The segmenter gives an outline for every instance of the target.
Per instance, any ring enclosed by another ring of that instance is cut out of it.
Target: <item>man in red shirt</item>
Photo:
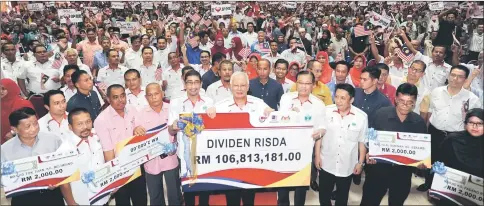
[[[393,106],[394,104],[395,106],[395,100],[396,88],[387,82],[387,81],[389,74],[389,68],[386,64],[382,63],[379,63],[374,66],[377,68],[381,71],[381,74],[377,84],[378,89],[389,99]]]

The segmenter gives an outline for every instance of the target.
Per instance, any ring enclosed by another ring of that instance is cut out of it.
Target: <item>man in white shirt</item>
[[[180,64],[179,56],[174,52],[170,52],[168,55],[168,60],[170,64],[170,66],[166,71],[165,69],[162,75],[163,83],[163,88],[164,90],[166,95],[165,95],[167,99],[170,99],[174,96],[178,95],[179,91],[181,91],[183,87],[182,74],[182,68],[185,66],[182,64]]]
[[[27,86],[28,90],[29,91],[35,94],[41,94],[46,92],[50,90],[59,89],[61,86],[60,82],[61,74],[60,69],[54,69],[52,66],[54,62],[53,61],[49,61],[47,51],[44,46],[39,45],[35,46],[33,51],[36,61],[34,62],[29,62],[25,64],[22,73],[17,78],[24,80],[28,78],[29,82]],[[24,93],[28,95],[25,85],[20,84],[19,86]]]
[[[235,72],[230,79],[230,89],[232,93],[232,97],[228,97],[221,101],[215,104],[215,107],[209,108],[207,111],[208,116],[211,118],[215,118],[216,112],[227,113],[248,113],[263,114],[267,117],[274,110],[267,105],[263,100],[246,94],[249,89],[249,79],[246,73],[242,72]],[[242,200],[244,205],[254,205],[255,194],[254,190],[247,189],[245,190],[229,190],[225,192],[227,201],[227,205],[239,205],[242,198]]]
[[[120,65],[120,62],[119,55],[118,51],[114,49],[110,49],[107,53],[108,57],[108,65],[105,67],[100,69],[98,73],[97,80],[105,85],[106,88],[110,86],[110,85],[117,84],[123,85],[124,83],[124,74],[128,69],[125,67]]]
[[[233,63],[229,60],[223,60],[219,65],[219,71],[220,80],[210,85],[207,89],[207,96],[214,100],[215,104],[226,98],[231,96],[232,92],[230,90],[230,83],[231,77],[234,73],[233,68]]]
[[[316,142],[315,165],[319,170],[319,197],[321,205],[331,205],[331,193],[335,185],[337,186],[336,199],[336,204],[341,205],[347,205],[352,178],[352,174],[358,175],[362,172],[364,164],[366,152],[365,142],[368,125],[367,114],[353,105],[355,90],[353,86],[349,84],[343,83],[336,85],[335,98],[335,104],[326,107],[325,113],[326,113],[325,125],[328,125],[324,137]]]
[[[277,41],[274,40],[270,41],[270,48],[271,52],[261,57],[264,59],[268,59],[271,63],[271,68],[273,67],[275,63],[278,59],[282,59],[282,56],[277,52],[278,48],[278,44]],[[273,73],[271,75],[273,78]]]
[[[78,62],[78,55],[77,50],[72,48],[68,48],[65,52],[65,56],[64,54],[66,60],[62,66],[60,67],[63,68],[67,65],[76,65],[80,68],[78,69],[85,70],[91,77],[92,75],[90,68],[86,65]],[[61,76],[65,75],[64,74],[62,69],[62,71]]]
[[[147,99],[145,97],[146,93],[144,89],[145,87],[140,86],[142,85],[143,78],[141,78],[139,71],[135,69],[129,69],[129,70],[125,72],[124,76],[125,84],[127,88],[125,91],[126,93],[127,104],[131,105],[137,109],[139,111],[148,105]]]
[[[131,47],[126,50],[125,59],[125,66],[130,69],[137,69],[133,67],[142,63],[141,50],[141,40],[140,36],[136,36],[138,35],[131,37]]]
[[[248,32],[244,33],[244,37],[248,45],[253,45],[257,40],[258,35],[255,31],[254,33],[254,24],[252,22],[248,22],[250,23],[247,23],[247,31]]]
[[[302,65],[301,68],[305,68],[306,64],[306,53],[303,51],[297,48],[297,44],[296,46],[297,41],[295,38],[291,38],[289,41],[289,49],[287,49],[281,53],[281,57],[289,62],[298,62],[300,66],[301,65]]]
[[[282,59],[278,59],[275,63],[274,67],[275,79],[282,85],[284,93],[285,93],[289,92],[291,88],[294,83],[293,81],[287,78],[286,77],[286,76],[288,72],[288,67],[289,63],[286,60]]]
[[[154,58],[157,62],[158,65],[159,63],[165,72],[170,65],[168,61],[168,54],[171,52],[169,48],[167,48],[167,42],[166,38],[162,37],[158,37],[157,42],[158,51],[155,52]]]
[[[402,78],[395,77],[391,79],[392,83],[392,85],[396,88],[398,88],[401,84],[406,83],[408,83],[416,86],[418,90],[418,93],[415,106],[413,111],[418,114],[420,114],[420,105],[424,97],[430,93],[429,89],[420,81],[423,77],[425,75],[426,65],[423,61],[419,60],[414,60],[408,69],[408,71],[407,76],[406,76]]]
[[[209,52],[210,53],[213,46],[213,45],[209,40],[209,34],[207,32],[203,31],[201,31],[200,33],[199,31],[200,42],[199,46],[200,50]],[[203,77],[203,74],[202,75]]]
[[[142,61],[134,68],[129,68],[138,70],[143,81],[140,83],[142,83],[142,87],[145,88],[148,84],[153,83],[157,83],[161,85],[163,80],[162,76],[163,70],[161,64],[154,59],[154,50],[150,47],[145,47],[141,49],[142,53]]]
[[[67,118],[69,123],[69,132],[66,136],[62,146],[67,149],[78,149],[81,154],[78,160],[81,166],[81,175],[85,171],[93,170],[101,165],[105,162],[101,144],[100,141],[93,128],[93,122],[88,111],[83,108],[75,108],[69,113]],[[70,183],[75,201],[80,205],[91,205],[88,196],[87,197],[88,185],[80,180]],[[104,203],[109,201],[110,196],[107,196],[97,202]]]
[[[323,102],[315,96],[311,94],[312,90],[315,86],[316,79],[313,73],[309,71],[302,71],[298,73],[296,82],[297,92],[293,92],[285,93],[281,98],[279,111],[294,111],[300,113],[306,113],[314,117],[314,124],[312,138],[316,140],[320,139],[324,134],[326,128],[324,124],[325,118],[325,106]],[[304,205],[306,197],[306,187],[296,187],[294,202],[295,205]],[[278,190],[278,205],[289,205],[289,190],[282,188]],[[311,138],[309,137],[301,137],[304,138]]]
[[[16,58],[16,50],[15,46],[12,42],[8,42],[4,44],[3,43],[2,48],[1,66],[1,70],[3,74],[4,75],[0,78],[7,78],[11,79],[19,84],[18,81],[21,81],[22,84],[25,85],[25,80],[21,79],[18,79],[22,72],[24,67],[25,61],[20,58],[21,57]]]
[[[66,109],[67,105],[66,100],[62,91],[56,90],[50,90],[44,94],[43,99],[44,103],[44,107],[50,112],[38,120],[41,132],[51,132],[56,134],[64,140],[66,134],[68,134],[69,128],[68,129],[67,114]]]
[[[208,51],[202,50],[200,53],[200,63],[202,64],[190,64],[187,57],[186,52],[187,48],[184,44],[181,48],[181,49],[183,56],[183,61],[184,65],[190,66],[194,68],[195,70],[199,72],[202,77],[206,72],[210,70],[212,66],[210,62],[210,52]]]
[[[198,113],[205,113],[207,109],[213,106],[213,100],[208,97],[201,94],[201,77],[199,73],[194,70],[189,70],[184,76],[184,80],[186,92],[180,97],[174,99],[170,101],[169,111],[169,115],[168,124],[172,124],[168,127],[170,135],[177,135],[177,141],[184,141],[185,148],[179,150],[181,155],[181,151],[183,151],[184,159],[188,162],[181,162],[180,167],[186,167],[191,165],[190,158],[188,155],[189,153],[184,151],[190,151],[190,145],[189,138],[179,132],[177,125],[179,119],[179,115],[183,113],[189,113],[193,112]],[[209,192],[202,192],[198,193],[194,192],[186,192],[182,195],[184,195],[185,205],[195,205],[195,196],[199,194],[199,205],[208,205],[209,199]]]

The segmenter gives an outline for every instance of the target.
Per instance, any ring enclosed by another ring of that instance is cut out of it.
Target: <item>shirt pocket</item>
[[[358,142],[359,137],[361,129],[360,127],[350,125],[347,131],[347,139],[351,142]]]

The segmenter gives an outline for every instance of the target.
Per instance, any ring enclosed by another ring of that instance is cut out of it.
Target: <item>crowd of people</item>
[[[112,8],[114,2],[93,1],[48,4],[41,11],[29,11],[25,3],[11,2],[7,12],[2,12],[1,55],[1,161],[5,162],[76,147],[92,155],[90,165],[99,165],[116,158],[115,145],[127,137],[146,134],[146,130],[167,122],[172,141],[176,141],[178,116],[182,113],[206,113],[213,118],[217,113],[258,112],[267,116],[273,111],[312,112],[317,119],[312,137],[314,142],[310,188],[319,192],[320,205],[331,205],[331,199],[338,205],[347,205],[351,182],[360,185],[361,173],[365,174],[361,205],[379,205],[388,190],[389,205],[403,205],[410,192],[412,174],[418,174],[426,180],[417,190],[424,192],[431,188],[433,174],[423,164],[416,167],[378,163],[368,157],[367,128],[383,131],[426,133],[431,135],[432,162],[440,161],[451,167],[483,178],[483,59],[483,34],[482,3],[465,2],[437,9],[425,2],[333,2],[226,2],[124,2],[124,9]],[[175,152],[157,157],[141,166],[142,176],[113,192],[116,205],[147,205],[148,201],[153,205],[195,205],[195,196],[199,196],[199,205],[208,205],[211,192],[182,192],[180,186],[179,161]],[[48,204],[89,205],[87,194],[77,192],[85,189],[83,183],[76,182],[12,197],[11,205]],[[225,190],[228,205],[253,205],[256,190]],[[295,190],[294,205],[305,205],[307,187],[278,188],[278,205],[289,205],[289,190]],[[231,4],[231,15],[216,15],[217,10],[209,8],[222,4]],[[73,9],[81,12],[82,20],[70,15],[59,16],[60,9]],[[390,19],[386,25],[377,18]],[[163,197],[166,189],[168,200]]]

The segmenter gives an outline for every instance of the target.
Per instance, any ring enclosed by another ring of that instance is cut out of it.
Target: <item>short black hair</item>
[[[186,82],[188,77],[191,76],[197,76],[201,82],[202,79],[201,76],[199,72],[193,69],[194,70],[190,70],[185,74],[184,79],[185,83]],[[183,74],[183,71],[182,72]]]
[[[132,43],[133,42],[138,39],[142,40],[140,39],[142,38],[138,35],[134,35],[136,36],[132,36],[130,39]]]
[[[123,77],[127,77],[125,76],[128,75],[130,73],[136,73],[137,77],[140,78],[141,78],[140,73],[138,70],[134,69],[130,69],[128,70],[124,73]]]
[[[15,45],[12,41],[8,40],[7,39],[7,43],[6,41],[1,47],[3,53],[5,49],[5,47],[8,45],[12,45],[15,49]]]
[[[269,44],[274,43],[278,44],[278,42],[274,39],[272,40],[270,40]]]
[[[65,65],[63,69],[63,73],[66,74],[69,70],[73,69],[77,71],[77,70],[81,70],[80,69],[78,65],[69,64],[71,65]]]
[[[43,48],[47,50],[47,49],[44,45],[40,44],[41,45],[37,45],[32,49],[33,53],[36,53],[38,48]]]
[[[381,73],[380,69],[379,69],[375,67],[367,67],[363,69],[361,73],[365,73],[365,72],[369,73],[370,78],[375,79],[379,79],[379,78],[381,74]]]
[[[421,60],[414,60],[410,65],[410,66],[416,63],[416,64],[420,64],[423,68],[423,72],[425,72],[427,65]]]
[[[412,84],[407,83],[403,83],[397,88],[396,92],[396,96],[398,96],[398,94],[413,96],[413,97],[416,101],[418,94],[418,90],[416,86]]]
[[[218,52],[216,53],[212,56],[212,64],[215,64],[215,62],[219,62],[220,61],[224,58],[226,58],[226,55],[222,53]]]
[[[342,65],[346,66],[346,67],[349,73],[350,69],[350,67],[348,63],[346,61],[342,60],[335,63],[335,68],[334,68],[335,70],[338,65]]]
[[[447,46],[443,45],[434,45],[433,49],[432,47],[432,53],[434,51],[436,47],[441,47],[445,49],[444,54],[445,55],[447,51],[448,47],[447,49]]]
[[[283,64],[285,65],[287,70],[289,71],[289,62],[287,60],[283,59],[277,59],[274,65],[274,67],[277,67],[278,64]]]
[[[109,57],[110,53],[114,51],[119,55],[119,53],[116,49],[112,48],[110,49],[106,52],[106,57]]]
[[[163,36],[161,36],[157,38],[157,42],[160,40],[165,40],[166,42],[166,38]]]
[[[204,38],[207,34],[208,36],[208,32],[204,31],[200,31],[198,34],[199,37],[202,38]]]
[[[11,126],[16,127],[18,126],[20,121],[24,119],[26,119],[32,116],[35,116],[36,114],[35,110],[29,107],[25,107],[21,108],[12,112],[9,116],[9,122]]]
[[[92,32],[96,33],[96,32],[95,28],[90,28],[86,29],[86,34],[90,32]]]
[[[71,75],[71,80],[74,85],[78,82],[81,75],[83,74],[90,75],[86,72],[88,71],[80,70],[80,69],[76,71]]]
[[[73,123],[73,116],[78,115],[82,113],[85,113],[90,114],[88,110],[86,108],[78,107],[79,108],[75,108],[71,110],[68,114],[68,123],[72,125]],[[90,115],[89,116],[90,118]]]
[[[453,71],[451,70],[458,69],[464,71],[466,75],[466,77],[465,75],[466,79],[468,78],[470,71],[466,66],[460,65],[455,65],[451,67],[449,74]]]
[[[352,85],[345,83],[339,83],[341,84],[337,84],[335,88],[335,93],[336,95],[336,91],[339,89],[347,91],[350,97],[353,98],[355,95],[355,89]]]
[[[310,75],[311,77],[312,83],[314,84],[316,80],[315,79],[315,78],[314,74],[310,71],[304,70],[306,71],[302,71],[298,72],[296,76],[296,81],[300,75]]]
[[[30,40],[28,43],[28,46],[33,46],[34,42],[39,42],[39,40],[33,39],[34,40]]]
[[[187,71],[192,70],[196,70],[191,66],[186,66],[184,67],[183,67],[181,71],[182,75],[182,79],[184,77],[183,73],[184,75]]]
[[[255,27],[253,22],[248,22],[247,24],[247,28],[250,24],[254,27]]]
[[[43,99],[44,105],[46,105],[50,107],[50,97],[54,96],[55,95],[60,94],[65,97],[64,93],[62,91],[58,90],[50,90],[45,93],[44,92]]]
[[[375,65],[373,66],[379,69],[383,69],[389,71],[389,69],[388,65],[387,65],[383,63],[378,63]]]
[[[211,56],[210,52],[205,50],[202,50],[200,53],[200,55],[204,53],[207,53],[209,57]]]
[[[124,90],[124,87],[122,85],[118,84],[112,84],[114,85],[110,85],[107,89],[107,90],[106,94],[108,98],[109,97],[112,91],[112,89],[118,89],[120,88]]]
[[[148,49],[152,51],[152,54],[154,52],[152,48],[150,47],[143,47],[141,50],[142,55],[146,49]]]
[[[312,70],[314,63],[318,61],[313,59],[311,60],[309,60],[307,64],[307,69]]]

